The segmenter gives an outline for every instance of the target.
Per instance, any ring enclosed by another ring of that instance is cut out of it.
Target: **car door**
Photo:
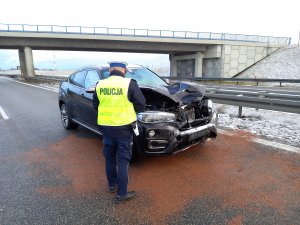
[[[71,117],[81,123],[82,119],[82,118],[81,114],[83,102],[83,96],[82,96],[85,91],[84,85],[86,73],[87,73],[87,70],[82,70],[78,71],[72,75],[71,76],[69,80],[70,84],[69,88],[67,90],[69,98],[69,112],[71,113]]]
[[[93,107],[93,93],[90,93],[84,92],[83,96],[83,100],[82,105],[83,103],[82,112],[82,118],[84,121],[84,122],[88,124],[91,128],[98,129],[97,122],[97,112]],[[93,85],[97,85],[96,84],[100,79],[100,77],[98,71],[94,69],[89,69],[87,72],[85,80],[85,89],[87,89]]]

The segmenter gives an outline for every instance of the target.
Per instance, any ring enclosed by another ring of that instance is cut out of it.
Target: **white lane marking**
[[[300,148],[294,147],[295,146],[290,146],[288,145],[275,142],[270,141],[257,138],[256,139],[255,137],[254,142],[265,145],[281,149],[288,151],[294,152],[296,153],[300,153]]]
[[[35,85],[29,84],[22,82],[14,80],[13,81],[15,82],[26,85],[38,88],[50,91],[58,93],[59,91],[55,89],[51,88],[44,87]]]
[[[4,120],[8,120],[9,118],[1,106],[0,107],[0,113]]]
[[[262,139],[258,138],[253,138],[252,141],[254,141],[256,143],[262,144],[268,146],[269,146],[280,149],[292,152],[299,153],[300,153],[300,148],[288,145],[275,142]],[[236,133],[225,130],[218,129],[218,132],[225,135],[234,136],[235,134]]]
[[[18,81],[15,80],[11,78],[1,77],[0,78],[6,79],[17,83],[18,83],[34,87],[50,91],[58,93],[59,91],[57,89],[51,88],[40,86],[30,84]]]

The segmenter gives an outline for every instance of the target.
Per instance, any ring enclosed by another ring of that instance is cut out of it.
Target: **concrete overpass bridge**
[[[82,27],[74,26],[34,25],[16,24],[0,24],[0,49],[18,49],[19,53],[20,65],[22,73],[26,76],[34,76],[34,64],[32,54],[32,50],[51,50],[86,51],[123,52],[148,53],[158,53],[169,54],[171,70],[171,76],[214,77],[231,77],[280,48],[290,43],[290,38],[284,37],[277,37],[250,35],[219,33],[199,32],[156,30],[117,28]]]

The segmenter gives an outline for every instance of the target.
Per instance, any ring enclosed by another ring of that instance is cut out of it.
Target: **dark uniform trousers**
[[[103,136],[104,147],[104,151],[103,151],[106,163],[105,167],[106,171],[107,180],[110,187],[114,187],[118,186],[117,195],[122,196],[127,195],[128,175],[128,167],[132,154],[132,149],[133,137],[127,138],[111,137],[107,136]]]

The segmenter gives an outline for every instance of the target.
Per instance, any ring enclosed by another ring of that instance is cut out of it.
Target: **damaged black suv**
[[[142,66],[136,65],[128,65],[127,70],[126,77],[134,79],[137,81],[146,99],[146,111],[137,114],[137,120],[139,132],[139,136],[134,136],[134,143],[133,154],[138,156],[147,155],[167,154],[177,152],[185,149],[199,142],[204,142],[209,138],[215,138],[217,135],[216,123],[217,117],[211,100],[205,96],[205,86],[192,82],[176,82],[169,84],[152,71]],[[61,114],[61,119],[63,126],[67,129],[73,129],[81,125],[97,133],[100,133],[97,124],[97,113],[93,108],[93,92],[95,89],[95,84],[101,79],[106,79],[109,75],[109,65],[89,67],[81,68],[69,76],[66,81],[62,82],[59,89],[59,106]]]

